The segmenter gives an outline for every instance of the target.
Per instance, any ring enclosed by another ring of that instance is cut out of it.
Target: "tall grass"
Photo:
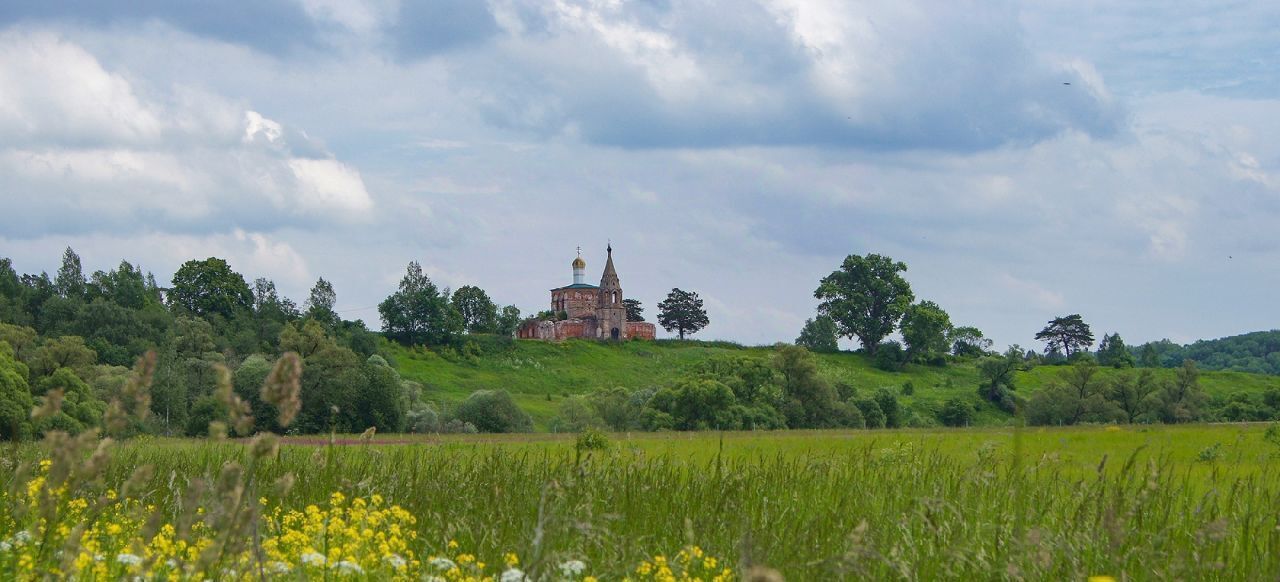
[[[1238,471],[1229,459],[1214,467],[1183,461],[1173,454],[1136,448],[1124,457],[1106,458],[1091,470],[1081,471],[1078,463],[1044,454],[1026,454],[1018,463],[1010,446],[958,455],[901,432],[821,454],[722,455],[711,437],[688,442],[690,449],[716,446],[716,454],[681,455],[622,445],[582,457],[567,442],[529,448],[469,443],[335,446],[284,446],[277,458],[257,468],[259,483],[294,474],[297,483],[282,503],[292,508],[323,502],[336,490],[354,496],[380,494],[417,516],[417,537],[433,548],[454,540],[495,563],[507,551],[548,560],[582,559],[607,577],[620,578],[651,555],[697,544],[713,555],[733,557],[740,572],[763,564],[792,579],[864,577],[921,579],[1068,579],[1103,573],[1135,579],[1275,579],[1280,573],[1280,477],[1273,462]],[[233,443],[163,441],[122,447],[107,474],[108,483],[128,479],[132,467],[146,463],[155,469],[146,500],[174,513],[187,479],[215,477],[227,461],[249,462],[245,448]]]

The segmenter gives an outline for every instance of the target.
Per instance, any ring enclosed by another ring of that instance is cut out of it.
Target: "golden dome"
[[[575,269],[585,269],[586,265],[585,261],[579,256],[573,261],[572,266]]]

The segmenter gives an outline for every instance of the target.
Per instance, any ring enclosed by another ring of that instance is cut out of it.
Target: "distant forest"
[[[1276,375],[1280,375],[1280,330],[1254,332],[1212,340],[1201,340],[1188,345],[1182,346],[1166,340],[1144,344],[1138,347],[1138,353],[1152,353],[1160,367],[1172,368],[1181,365],[1184,359],[1194,360],[1202,370],[1221,370]]]

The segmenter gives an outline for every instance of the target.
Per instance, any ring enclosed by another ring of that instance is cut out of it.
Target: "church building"
[[[611,244],[607,248],[608,256],[599,286],[585,283],[586,264],[580,255],[572,262],[573,284],[551,290],[551,311],[562,317],[555,321],[531,320],[522,325],[516,335],[520,339],[560,340],[570,338],[587,338],[621,340],[626,339],[655,339],[655,326],[650,322],[627,322],[620,281],[615,269]]]

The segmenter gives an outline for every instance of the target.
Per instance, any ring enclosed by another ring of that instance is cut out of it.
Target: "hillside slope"
[[[563,398],[609,387],[641,388],[663,386],[682,376],[694,365],[711,357],[734,355],[769,359],[773,350],[768,347],[742,347],[719,342],[675,341],[606,343],[574,339],[560,343],[533,341],[485,341],[479,355],[446,357],[422,348],[407,348],[388,342],[383,347],[403,378],[424,384],[426,398],[446,407],[462,400],[475,390],[504,389],[511,393],[519,405],[532,415],[538,428],[544,430]],[[869,359],[860,353],[817,354],[820,373],[832,382],[846,382],[866,396],[883,387],[893,389],[906,407],[928,417],[944,402],[957,396],[968,399],[980,407],[975,423],[987,425],[1010,423],[1010,416],[981,401],[977,395],[978,372],[971,361],[941,368],[911,364],[901,372],[887,372],[873,367]],[[1280,377],[1236,372],[1202,372],[1201,384],[1212,398],[1223,397],[1236,392],[1258,394],[1271,387],[1280,388]],[[1061,372],[1061,367],[1043,366],[1018,374],[1019,392],[1025,395],[1037,390]],[[901,395],[902,386],[909,381],[915,388],[912,396]],[[1175,370],[1159,368],[1157,375],[1172,378]],[[1117,371],[1102,369],[1104,379]]]

